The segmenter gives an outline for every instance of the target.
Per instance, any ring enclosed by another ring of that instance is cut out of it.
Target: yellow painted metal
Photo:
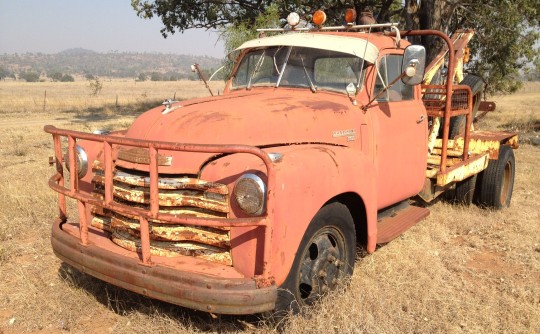
[[[203,245],[191,242],[165,242],[153,240],[150,240],[150,254],[157,256],[174,257],[180,255],[191,256],[226,265],[232,265],[232,258],[229,250],[226,250],[208,245]],[[139,239],[122,230],[115,230],[113,233],[111,238],[114,243],[124,248],[135,252],[140,250],[141,245]]]
[[[438,173],[439,168],[441,164],[441,156],[439,155],[428,155],[427,162],[429,167],[436,167]],[[462,159],[458,158],[448,158],[446,162],[446,166],[448,167],[453,166],[457,164],[462,162]]]
[[[229,227],[215,227],[187,226],[150,219],[148,223],[150,244],[149,251],[151,255],[171,257],[182,255],[188,255],[227,265],[232,265]],[[226,185],[188,177],[159,177],[158,182],[159,212],[177,215],[184,215],[209,218],[226,218],[229,210],[228,189]],[[92,212],[92,218],[91,225],[95,228],[111,233],[111,240],[121,247],[134,251],[140,251],[141,247],[140,231],[141,227],[138,217],[116,213],[99,207],[93,207]],[[119,170],[113,170],[113,195],[116,201],[128,202],[135,207],[149,207],[149,176],[137,173],[130,173]],[[94,185],[93,195],[98,198],[103,197],[104,177],[101,163],[95,162],[93,166],[94,177],[92,181]]]
[[[436,144],[436,140],[440,129],[441,122],[441,118],[437,117],[433,119],[432,126],[430,129],[428,137],[428,153],[433,153],[433,150]]]
[[[450,38],[454,46],[456,63],[455,72],[448,78],[451,78],[457,82],[461,82],[463,79],[463,68],[464,58],[467,54],[467,45],[474,35],[474,30],[457,30]],[[423,83],[426,84],[430,84],[433,78],[437,72],[444,63],[445,57],[449,51],[446,45],[426,68]]]
[[[207,227],[197,227],[180,225],[166,224],[152,221],[149,222],[151,227],[150,236],[150,240],[169,241],[188,241],[201,243],[223,248],[230,248],[230,242],[229,231]],[[114,214],[111,220],[111,227],[112,231],[121,230],[128,232],[131,236],[140,237],[140,227],[139,223],[136,219],[132,219],[119,214]]]
[[[494,136],[490,138],[488,135],[476,136],[473,134],[472,138],[470,139],[468,152],[470,155],[474,155],[488,153],[491,159],[496,159],[501,145],[501,138]],[[453,140],[448,140],[448,155],[456,157],[463,155],[464,144],[464,140],[461,136]],[[511,135],[508,139],[504,140],[504,144],[516,148],[518,147],[518,135]],[[441,154],[442,143],[442,139],[436,139],[433,151],[433,154]]]
[[[447,172],[437,174],[437,186],[441,187],[449,184],[453,182],[461,181],[469,177],[479,173],[488,167],[489,157],[487,153],[477,157],[468,159],[468,160],[451,168],[447,169]]]

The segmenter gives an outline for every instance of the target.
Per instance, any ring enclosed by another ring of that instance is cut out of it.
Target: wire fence
[[[121,82],[104,83],[102,89],[96,93],[85,83],[69,83],[55,86],[51,83],[0,83],[0,114],[13,113],[71,111],[78,111],[96,108],[122,108],[137,104],[153,102],[158,103],[167,99],[180,100],[197,97],[210,96],[209,90],[200,82],[187,81],[173,84],[168,83],[142,82],[143,83]],[[224,82],[213,82],[209,84],[215,96],[223,91]]]

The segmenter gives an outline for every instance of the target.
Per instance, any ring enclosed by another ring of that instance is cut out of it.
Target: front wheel
[[[290,272],[278,292],[278,298],[276,304],[276,314],[292,311],[297,314],[303,307],[311,305],[327,292],[334,289],[352,274],[354,266],[356,239],[354,223],[351,215],[346,206],[338,202],[334,202],[322,207],[312,220],[302,239]]]

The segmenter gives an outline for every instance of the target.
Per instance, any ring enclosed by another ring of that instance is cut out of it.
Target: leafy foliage
[[[38,73],[31,71],[27,71],[20,74],[19,75],[20,78],[23,79],[28,82],[37,82],[40,80],[40,76]]]
[[[75,81],[73,76],[68,74],[63,74],[60,72],[53,72],[52,74],[48,74],[48,77],[50,78],[55,82],[59,82],[57,81],[64,82],[73,82]]]
[[[406,28],[414,28],[429,29],[434,21],[438,23],[433,27],[451,34],[454,30],[466,28],[474,29],[476,33],[470,44],[472,59],[468,66],[468,71],[481,75],[488,84],[488,92],[514,92],[521,87],[520,72],[540,53],[534,44],[538,42],[540,35],[538,31],[539,23],[538,0],[516,0],[512,1],[496,0],[435,1],[431,0],[439,6],[435,8],[421,5],[418,9],[418,26],[413,25]],[[418,0],[407,0],[405,5],[413,7]]]
[[[72,76],[68,74],[64,74],[64,76],[63,74],[60,80],[62,82],[73,82],[75,81],[73,76]]]
[[[14,72],[3,67],[0,67],[0,79],[8,78],[12,78],[14,79],[16,78]]]
[[[98,96],[101,91],[103,87],[103,85],[102,81],[99,80],[99,78],[95,78],[89,82],[90,91],[90,95],[93,96]]]
[[[538,0],[466,0],[462,1],[448,0],[344,0],[315,1],[219,0],[203,2],[192,0],[132,0],[132,5],[140,17],[145,18],[159,17],[165,26],[160,30],[164,36],[193,28],[222,29],[228,52],[245,39],[254,36],[247,31],[252,31],[261,23],[268,23],[272,26],[279,22],[275,18],[284,18],[291,12],[297,12],[303,19],[310,20],[310,13],[320,8],[324,9],[328,18],[327,24],[340,24],[345,8],[354,7],[358,13],[371,8],[379,22],[400,21],[405,29],[435,29],[450,33],[458,29],[471,28],[476,30],[477,35],[470,44],[472,59],[467,69],[484,77],[488,83],[488,91],[512,92],[519,88],[520,84],[518,80],[520,70],[540,53],[534,46],[539,40],[538,28],[539,24]],[[441,42],[425,36],[419,40],[428,50],[428,55],[435,55]]]

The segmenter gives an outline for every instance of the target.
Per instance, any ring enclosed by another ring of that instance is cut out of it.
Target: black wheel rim
[[[297,288],[297,294],[301,302],[307,305],[311,304],[327,292],[335,288],[344,277],[347,254],[344,237],[336,228],[330,227],[325,227],[317,232],[306,246],[302,255]]]

